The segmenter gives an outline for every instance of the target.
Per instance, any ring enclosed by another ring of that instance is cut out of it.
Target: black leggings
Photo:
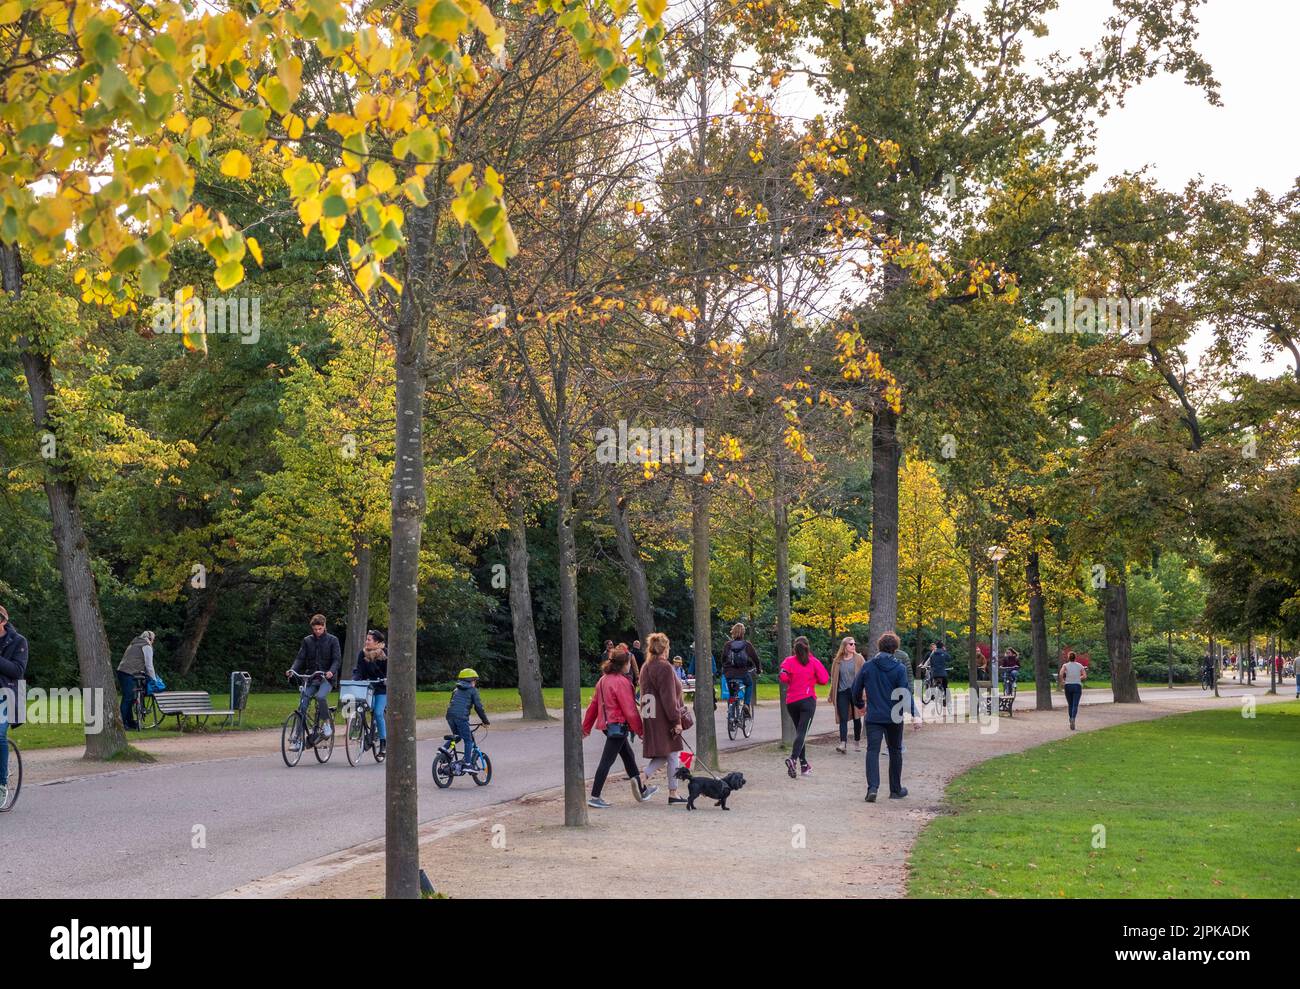
[[[791,758],[799,761],[801,765],[807,765],[805,754],[805,739],[815,711],[816,703],[816,697],[809,697],[798,701],[787,703],[787,710],[797,730],[791,752]]]
[[[836,700],[840,740],[842,744],[847,742],[847,733],[848,723],[851,718],[853,725],[855,742],[861,741],[862,721],[857,715],[852,702],[850,689],[843,689],[837,691]]]
[[[605,782],[616,757],[621,757],[629,779],[638,779],[640,774],[636,764],[634,755],[630,742],[630,735],[626,733],[620,736],[606,735],[605,743],[595,775],[591,795],[594,799],[600,797]]]

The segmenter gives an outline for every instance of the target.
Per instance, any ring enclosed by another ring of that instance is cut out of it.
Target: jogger
[[[807,637],[801,636],[794,641],[794,654],[786,658],[782,664],[779,676],[781,681],[787,684],[786,704],[788,713],[795,725],[796,733],[790,757],[785,760],[787,771],[791,778],[797,778],[796,761],[804,775],[811,775],[811,767],[806,758],[805,743],[807,733],[815,712],[816,704],[816,686],[829,684],[830,678],[828,672],[819,660],[811,654]]]

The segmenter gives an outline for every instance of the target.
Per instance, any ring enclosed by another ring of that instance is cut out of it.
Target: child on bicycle
[[[478,673],[470,667],[460,671],[446,714],[446,718],[451,732],[459,737],[462,743],[463,751],[461,757],[453,768],[457,770],[463,770],[473,765],[475,747],[469,721],[471,709],[475,711],[484,725],[490,725],[480,694],[477,688]]]

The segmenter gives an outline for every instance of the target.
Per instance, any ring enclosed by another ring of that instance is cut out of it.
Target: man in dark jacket
[[[458,736],[462,743],[462,757],[453,768],[458,773],[474,765],[473,758],[475,750],[472,732],[469,722],[470,711],[474,710],[484,725],[490,724],[485,711],[480,693],[477,688],[478,673],[470,667],[460,671],[446,714],[447,720],[452,733]]]
[[[908,670],[894,658],[899,645],[899,638],[893,632],[882,634],[878,642],[879,653],[861,668],[851,687],[851,697],[856,708],[866,708],[866,725],[868,740],[866,771],[868,786],[866,802],[875,802],[880,783],[879,763],[882,740],[888,744],[890,797],[894,799],[905,797],[909,791],[901,785],[902,753],[903,702],[907,703],[916,728],[920,728],[921,720],[910,686]]]
[[[8,746],[7,733],[10,722],[21,723],[23,714],[19,709],[19,703],[24,693],[21,687],[21,681],[25,680],[28,663],[28,642],[9,621],[8,612],[0,606],[0,807],[6,807],[8,798]]]
[[[302,640],[297,656],[290,670],[285,672],[305,674],[323,673],[323,678],[305,689],[298,709],[305,719],[308,705],[313,697],[316,701],[319,720],[323,727],[324,737],[328,738],[332,733],[328,701],[333,681],[337,679],[341,665],[341,648],[338,638],[326,631],[326,619],[322,614],[316,614],[310,620],[311,633]]]

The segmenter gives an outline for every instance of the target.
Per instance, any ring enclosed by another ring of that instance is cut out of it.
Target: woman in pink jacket
[[[794,654],[783,661],[779,676],[781,682],[787,684],[786,702],[787,710],[796,728],[796,734],[790,757],[785,760],[790,778],[796,778],[796,758],[803,775],[811,775],[811,768],[805,756],[805,741],[816,707],[816,686],[829,684],[829,675],[823,664],[811,653],[807,637],[801,636],[794,641]]]
[[[618,645],[602,666],[603,674],[596,686],[583,723],[583,736],[587,738],[593,727],[604,732],[606,738],[587,805],[593,808],[606,808],[610,806],[600,795],[615,758],[621,757],[635,796],[640,801],[646,801],[657,791],[658,787],[647,787],[637,766],[631,744],[631,734],[644,735],[644,725],[637,706],[628,672],[631,657],[626,645]]]

